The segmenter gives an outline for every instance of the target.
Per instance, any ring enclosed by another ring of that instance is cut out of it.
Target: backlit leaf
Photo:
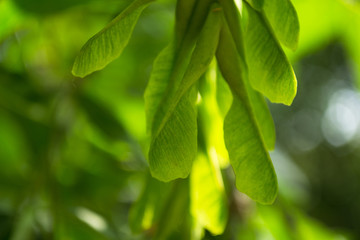
[[[267,147],[270,150],[274,149],[275,143],[275,129],[271,114],[265,101],[262,95],[254,90],[249,86],[248,81],[245,81],[246,86],[250,99],[251,104],[259,127]],[[235,42],[236,48],[240,56],[244,56],[244,43],[239,12],[235,6],[233,1],[222,0],[221,3],[224,7],[225,18],[230,31],[231,35]],[[241,59],[242,71],[246,80],[247,78],[247,68],[245,59]]]
[[[99,32],[87,41],[87,42],[82,48],[74,63],[72,71],[73,75],[80,77],[84,77],[95,71],[103,69],[108,64],[120,56],[121,53],[128,43],[136,23],[142,11],[152,0],[136,0]]]
[[[223,127],[223,122],[225,115],[222,111],[228,111],[232,100],[231,92],[224,80],[220,78],[219,74],[217,74],[217,68],[216,61],[213,61],[205,75],[200,79],[199,91],[201,98],[200,102],[198,102],[198,112],[199,110],[198,122],[204,136],[204,140],[206,147],[206,151],[214,153],[216,155],[221,168],[226,168],[229,164],[229,159],[223,136],[224,136]],[[220,106],[217,100],[217,93],[221,93],[220,97],[225,102]],[[222,87],[217,83],[221,81],[223,85],[227,87],[227,89],[218,89]]]
[[[263,9],[264,13],[272,28],[276,36],[280,41],[282,43],[287,47],[293,50],[295,50],[297,47],[299,36],[299,31],[300,29],[299,22],[296,11],[290,0],[266,0],[264,2]]]
[[[280,46],[272,34],[263,18],[259,13],[252,9],[249,5],[245,4],[248,15],[248,25],[245,34],[244,33],[245,38],[246,54],[249,71],[249,76],[252,87],[265,95],[271,101],[275,103],[282,103],[290,106],[297,92],[297,83],[295,75],[291,66]]]
[[[205,154],[199,153],[193,165],[190,181],[191,212],[196,220],[213,234],[219,234],[223,233],[227,220],[228,213],[226,203],[227,205],[220,169],[218,163],[216,163],[217,159],[210,160]]]
[[[254,113],[256,121],[266,146],[268,150],[273,150],[275,146],[276,137],[274,121],[273,121],[271,113],[265,100],[261,93],[258,92],[251,87],[248,81],[244,81],[250,99],[250,103]],[[227,103],[232,101],[231,92],[222,76],[220,75],[217,80],[217,95],[218,93],[217,100],[218,104],[221,103],[220,107],[224,109],[218,109],[220,110],[226,110],[226,114],[231,106]],[[215,120],[211,119],[210,122]],[[220,102],[223,101],[224,103]],[[204,124],[207,125],[207,123]],[[216,124],[219,125],[219,123]]]
[[[219,66],[224,78],[228,82],[233,94],[233,102],[224,122],[224,131],[225,143],[229,152],[230,162],[234,170],[236,177],[236,185],[239,191],[243,192],[254,200],[264,204],[269,204],[274,201],[277,193],[277,178],[270,158],[266,148],[255,118],[254,112],[250,103],[250,100],[246,85],[246,76],[243,71],[243,66],[241,59],[237,53],[235,44],[228,29],[224,27],[221,32],[218,50],[216,54]]]

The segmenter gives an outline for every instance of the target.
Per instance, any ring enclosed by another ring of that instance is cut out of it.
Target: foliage
[[[280,195],[274,206],[256,205],[243,195],[233,189],[234,183],[238,190],[261,204],[273,204],[278,192],[278,182],[269,152],[275,148],[275,128],[265,97],[274,103],[291,105],[297,92],[296,77],[282,46],[295,51],[300,38],[299,51],[288,54],[292,60],[312,49],[300,44],[316,26],[301,25],[305,34],[299,36],[299,21],[294,7],[289,0],[246,1],[178,0],[175,7],[173,2],[154,3],[150,0],[141,0],[105,3],[88,0],[61,3],[37,1],[33,7],[20,0],[3,0],[0,4],[0,19],[7,23],[0,26],[1,59],[0,116],[1,141],[3,145],[0,155],[4,168],[0,173],[1,212],[0,237],[15,239],[51,238],[62,239],[192,239],[211,238],[217,234],[221,238],[260,239],[272,236],[277,239],[335,239],[336,235],[306,215]],[[353,59],[357,60],[356,40],[358,36],[351,31],[338,27]],[[332,1],[326,6],[340,9],[348,19],[359,19],[358,14],[343,3]],[[240,211],[258,206],[248,217]],[[330,23],[318,24],[323,31],[332,27]],[[71,64],[75,59],[71,73],[80,78],[72,78],[70,74]],[[323,40],[316,40],[307,44],[321,44]],[[80,45],[89,38],[77,56]],[[110,15],[119,13],[110,23]],[[89,39],[90,36],[105,25],[103,29]],[[347,21],[341,20],[338,24],[344,26]]]
[[[226,0],[216,3],[212,1],[205,0],[189,2],[178,1],[176,10],[175,35],[173,42],[156,59],[145,97],[147,108],[147,121],[151,136],[149,155],[150,170],[153,176],[164,181],[187,177],[191,170],[192,163],[197,153],[197,124],[196,97],[198,91],[196,85],[200,78],[204,74],[215,55],[221,71],[233,94],[233,103],[224,121],[224,136],[231,163],[237,176],[237,188],[260,203],[273,203],[277,190],[277,182],[274,170],[265,145],[271,148],[266,142],[274,142],[275,135],[272,126],[272,120],[269,114],[266,119],[258,115],[268,111],[266,104],[260,104],[262,96],[248,97],[257,94],[247,82],[249,81],[255,89],[266,95],[272,101],[290,105],[296,93],[296,80],[292,69],[275,37],[266,22],[269,21],[282,41],[292,48],[296,47],[299,30],[299,24],[293,7],[289,1],[268,3],[258,9],[265,12],[258,12],[245,2],[243,8],[247,20],[242,20],[234,2]],[[101,68],[120,54],[127,42],[140,12],[136,12],[136,6],[144,6],[142,1],[136,1],[86,43],[74,64],[73,73],[82,77]],[[278,5],[283,6],[279,11],[288,21],[283,21],[273,14]],[[241,24],[245,26],[245,40],[242,36]],[[253,106],[260,106],[264,108],[256,111]],[[127,36],[122,38],[117,33]],[[262,125],[271,127],[266,129]],[[127,28],[124,24],[132,27]]]

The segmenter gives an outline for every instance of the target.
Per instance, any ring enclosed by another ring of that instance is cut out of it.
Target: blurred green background
[[[120,58],[101,70],[84,79],[74,78],[71,74],[72,64],[82,45],[132,1],[98,0],[0,0],[0,239],[24,240],[30,239],[202,239],[360,239],[360,128],[360,97],[358,89],[360,82],[360,2],[353,0],[292,0],[298,13],[301,27],[299,47],[297,51],[287,53],[293,64],[298,80],[298,93],[292,107],[269,103],[277,131],[276,149],[271,154],[278,176],[280,191],[277,201],[271,206],[259,206],[235,189],[231,167],[222,169],[229,208],[226,230],[222,236],[214,236],[192,222],[189,207],[188,179],[166,184],[151,179],[145,157],[149,140],[146,132],[143,94],[156,56],[169,42],[173,33],[175,0],[162,0],[151,4],[140,18],[130,42]],[[150,204],[153,208],[147,216],[145,210]]]

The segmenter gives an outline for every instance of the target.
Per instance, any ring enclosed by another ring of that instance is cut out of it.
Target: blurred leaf
[[[343,40],[348,54],[352,60],[352,65],[355,73],[356,81],[358,89],[360,89],[360,45],[359,47],[360,37],[358,31],[354,31],[354,28],[359,29],[360,25],[360,8],[351,8],[350,6],[346,6],[344,2],[343,5],[338,6],[337,8],[342,7],[341,16],[344,20],[341,25],[342,25],[343,35]],[[350,21],[352,24],[348,24]]]
[[[17,178],[27,172],[28,168],[28,158],[29,150],[24,137],[22,130],[13,119],[8,117],[6,113],[0,110],[0,141],[1,145],[0,152],[0,156],[2,168],[0,170],[0,175],[7,176],[13,178]]]
[[[259,233],[259,228],[254,229],[256,228],[250,223],[252,222],[248,223],[248,220],[243,221],[245,222],[239,221],[239,225],[238,223],[237,228],[236,240],[257,240],[268,239],[270,238],[265,238],[260,234]],[[272,239],[271,237],[270,239]]]
[[[257,208],[258,212],[262,219],[266,228],[270,231],[274,238],[278,240],[301,239],[296,237],[296,220],[291,214],[286,214],[283,210],[276,206],[262,206],[258,205]]]
[[[218,67],[217,66],[216,73],[216,101],[219,107],[219,111],[222,117],[224,118],[226,115],[231,106],[232,98],[231,90],[225,80],[224,80],[222,75]]]
[[[204,77],[201,78],[200,83],[199,90],[201,98],[198,104],[199,113],[198,120],[198,124],[200,129],[201,127],[204,137],[204,141],[208,152],[211,151],[216,153],[219,162],[221,167],[224,168],[228,166],[229,162],[229,158],[225,144],[224,139],[223,125],[223,121],[225,116],[221,111],[220,107],[217,101],[218,86],[217,83],[219,81],[225,81],[218,76],[217,72],[216,61],[213,61]],[[232,100],[231,96],[231,92],[226,92],[229,96],[221,96],[226,98],[222,100],[228,100],[228,107],[226,106],[226,110],[230,109],[230,105]],[[225,82],[222,83],[226,84]]]
[[[246,0],[253,8],[257,10],[261,10],[264,4],[265,1],[266,3],[266,0]]]
[[[10,0],[4,0],[0,2],[0,23],[1,21],[0,30],[0,43],[6,35],[14,32],[22,23],[23,17],[18,11]]]
[[[233,167],[236,177],[236,185],[239,190],[245,193],[254,200],[264,204],[269,204],[274,201],[277,193],[277,180],[275,172],[261,135],[250,101],[246,85],[246,78],[243,72],[244,66],[240,58],[237,54],[235,44],[231,37],[229,30],[226,26],[222,28],[220,37],[219,46],[216,54],[220,70],[231,89],[233,94],[233,103],[224,121],[224,131],[225,143],[229,152],[230,162]]]
[[[12,216],[2,212],[1,210],[0,213],[0,238],[3,239],[10,239],[11,233],[12,223]]]
[[[291,48],[289,49],[295,50],[298,44],[299,34],[300,29],[299,22],[296,11],[290,0],[265,0],[263,7],[264,13],[272,28],[276,36],[285,46]]]
[[[195,157],[197,149],[197,137],[196,107],[195,103],[197,91],[194,85],[205,71],[213,58],[217,45],[220,26],[220,13],[215,6],[209,14],[191,57],[190,62],[183,76],[178,76],[176,70],[183,67],[180,65],[175,65],[174,70],[170,75],[171,84],[176,84],[177,78],[181,77],[181,81],[178,88],[168,88],[166,94],[159,105],[153,121],[152,132],[152,139],[149,152],[149,158],[150,168],[152,175],[161,180],[168,181],[178,178],[183,178],[187,177],[190,171],[192,162]],[[152,95],[153,89],[158,90],[155,84],[148,83],[151,88],[147,89],[146,96]],[[157,74],[159,70],[153,69],[154,73]],[[159,80],[160,86],[164,86]],[[166,76],[166,74],[160,76]]]
[[[202,153],[199,153],[193,164],[193,166],[190,178],[190,194],[191,212],[197,222],[198,222],[213,234],[218,235],[223,233],[227,222],[228,214],[227,203],[219,166],[215,154],[215,159],[210,160],[211,156],[209,157]]]
[[[169,196],[169,193],[172,187],[172,183],[164,183],[157,180],[151,177],[150,174],[147,174],[144,189],[140,197],[134,205],[131,208],[129,216],[129,223],[131,230],[135,233],[140,233],[141,231],[148,230],[153,227],[155,222],[159,221],[160,214],[163,210],[164,205]]]
[[[107,240],[111,239],[99,232],[86,223],[81,220],[74,215],[70,213],[63,209],[57,218],[57,222],[55,226],[55,239],[58,240],[70,239],[83,240]]]
[[[61,155],[61,161],[54,163],[55,172],[58,183],[59,191],[61,192],[59,200],[63,206],[67,204],[76,205],[81,204],[96,210],[101,210],[108,209],[109,212],[119,201],[119,196],[123,195],[131,200],[133,193],[129,190],[131,181],[136,176],[136,172],[127,170],[122,163],[112,155],[89,143],[86,139],[83,134],[86,128],[82,128],[85,122],[80,122],[73,127],[78,131],[69,134]]]
[[[107,108],[100,103],[96,102],[96,100],[83,93],[79,95],[79,102],[81,107],[85,112],[92,123],[98,129],[106,136],[104,140],[97,138],[90,139],[99,147],[108,152],[111,153],[122,160],[130,160],[118,157],[121,156],[127,156],[129,151],[131,151],[131,153],[134,157],[132,163],[142,164],[145,168],[146,160],[142,150],[131,134],[129,134],[128,130],[118,118]],[[91,134],[92,137],[95,134]],[[105,140],[111,140],[110,142]]]
[[[88,40],[86,44],[82,48],[74,63],[72,72],[74,76],[83,77],[95,71],[103,69],[108,64],[118,57],[119,57],[125,47],[128,43],[136,23],[142,11],[152,0],[136,0],[98,33]]]
[[[187,234],[187,229],[184,229],[182,226],[188,215],[189,209],[189,184],[188,180],[178,179],[174,184],[168,200],[163,206],[162,210],[162,214],[157,225],[153,239],[155,240],[176,239],[173,235],[177,232],[180,232],[180,234]],[[179,239],[189,239],[189,236],[187,236]]]
[[[21,212],[22,213],[17,215],[17,220],[12,232],[12,236],[11,236],[10,240],[28,240],[32,239],[34,234],[33,229],[34,215],[34,211],[33,206],[30,205],[32,204],[26,203],[25,204],[19,213]]]
[[[342,239],[346,240],[347,238],[343,235],[334,231],[318,222],[318,221],[309,217],[304,214],[301,210],[294,207],[279,200],[276,205],[272,206],[257,206],[258,214],[262,221],[257,223],[257,228],[261,227],[267,229],[275,239],[279,240],[298,239],[314,240],[323,239],[332,239],[330,240]]]
[[[343,1],[331,0],[319,0],[315,1],[309,0],[293,1],[300,23],[301,29],[301,33],[299,37],[299,47],[295,52],[291,51],[287,52],[287,54],[291,60],[297,60],[322,48],[336,38],[337,38],[342,31],[353,25],[346,20],[349,15],[347,11],[344,11]]]
[[[338,233],[334,232],[326,226],[319,222],[306,216],[302,213],[300,213],[300,212],[296,214],[296,220],[298,232],[298,235],[300,239],[314,240],[322,239],[337,240],[342,239],[346,240],[345,236]]]
[[[40,156],[46,151],[49,146],[50,134],[50,128],[49,126],[34,120],[27,118],[27,116],[24,116],[15,112],[10,112],[11,114],[21,127],[23,132],[26,138],[26,142],[29,146],[29,148],[33,151],[29,154],[32,154]],[[37,158],[33,158],[30,160],[33,160],[35,165],[41,161],[41,159]]]
[[[85,111],[88,116],[90,121],[102,131],[107,136],[114,140],[126,140],[128,136],[126,130],[111,112],[99,103],[90,97],[84,94],[80,94],[79,97],[79,101],[81,108]]]
[[[89,0],[64,0],[60,1],[54,0],[36,0],[32,1],[22,0],[13,0],[21,9],[32,13],[39,14],[53,14],[57,12],[61,11],[73,6],[82,4],[91,1]]]
[[[248,15],[248,24],[245,35],[246,56],[249,69],[249,76],[251,85],[257,90],[262,93],[273,102],[278,103],[282,103],[290,106],[296,94],[297,84],[295,75],[292,68],[280,46],[274,38],[260,14],[255,11],[245,3]]]

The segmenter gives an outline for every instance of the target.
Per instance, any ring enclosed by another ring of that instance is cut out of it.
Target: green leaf
[[[271,114],[265,101],[261,94],[253,90],[249,85],[247,80],[245,82],[247,90],[249,94],[251,104],[255,114],[257,122],[267,147],[270,150],[274,149],[275,145],[275,129]],[[239,12],[237,11],[233,1],[222,0],[221,3],[224,7],[224,11],[227,24],[229,28],[231,35],[235,42],[236,48],[240,56],[244,56],[244,45],[243,34],[241,29]],[[241,57],[241,62],[243,74],[245,79],[247,79],[247,71],[246,61]]]
[[[245,51],[244,48],[243,36],[242,29],[240,23],[240,14],[238,9],[233,0],[220,0],[221,5],[223,8],[226,21],[231,33],[233,39],[234,39],[237,50],[239,54],[239,55],[243,56]]]
[[[264,4],[264,0],[246,0],[253,8],[257,10],[261,10]],[[265,0],[266,3],[267,0]]]
[[[268,150],[273,150],[275,147],[276,135],[275,131],[275,127],[270,111],[266,102],[264,98],[260,93],[255,90],[254,91],[248,82],[249,81],[243,81],[246,83],[246,87],[249,97],[250,102],[255,116],[256,121],[264,141],[265,145]]]
[[[222,234],[226,225],[228,214],[227,203],[219,165],[215,156],[210,160],[204,153],[199,153],[193,165],[190,180],[190,196],[191,212],[195,219],[203,226],[215,235]]]
[[[268,153],[261,138],[259,130],[256,126],[254,117],[250,111],[249,105],[243,102],[244,99],[242,99],[238,96],[234,98],[232,106],[225,120],[224,126],[225,138],[225,142],[228,149],[231,163],[237,176],[236,185],[239,191],[246,193],[250,198],[263,204],[272,204],[277,194],[277,181],[275,172]]]
[[[237,176],[236,183],[237,188],[249,196],[250,198],[263,204],[271,204],[275,199],[277,192],[277,181],[275,172],[268,153],[262,140],[259,130],[256,125],[254,117],[248,104],[244,103],[240,96],[236,96],[225,120],[224,124],[225,142],[228,149],[231,163]]]
[[[149,112],[149,116],[156,116],[149,120],[152,124],[152,139],[149,152],[149,162],[152,175],[157,178],[164,181],[169,181],[178,178],[183,178],[187,177],[190,171],[192,162],[196,155],[197,149],[197,116],[196,105],[197,89],[194,85],[207,68],[211,61],[215,53],[217,47],[219,31],[221,22],[219,8],[214,7],[210,12],[191,56],[190,62],[184,74],[179,76],[183,67],[181,62],[174,66],[174,70],[168,74],[163,70],[160,75],[163,77],[170,76],[170,79],[150,78],[159,82],[149,83],[145,96],[152,96],[151,102],[160,103],[155,114]],[[160,96],[158,89],[163,90],[168,80],[171,88],[167,87],[166,92],[161,102],[155,98]],[[154,68],[153,74],[158,74],[159,70]],[[148,112],[154,110],[149,108]],[[179,81],[180,85],[175,83]],[[168,69],[169,73],[172,70]]]
[[[175,27],[175,38],[177,42],[178,46],[182,41],[187,31],[189,26],[189,22],[191,18],[192,14],[194,10],[194,6],[196,5],[196,0],[179,0],[176,2]]]
[[[254,112],[251,105],[249,96],[246,85],[246,74],[243,73],[244,65],[237,53],[235,44],[228,29],[229,28],[223,27],[221,32],[218,49],[216,54],[219,66],[224,78],[228,82],[233,94],[233,102],[224,122],[224,131],[225,143],[229,152],[230,162],[233,167],[236,177],[236,185],[239,191],[243,192],[254,200],[264,204],[270,204],[274,201],[277,194],[277,178],[270,158],[256,121]]]
[[[136,0],[99,32],[87,41],[87,42],[82,48],[74,63],[72,71],[74,76],[83,77],[87,76],[95,71],[103,69],[108,64],[120,56],[120,55],[128,43],[136,23],[141,13],[144,9],[152,0]]]
[[[256,121],[268,150],[273,150],[275,147],[276,136],[275,127],[270,111],[266,102],[262,94],[253,89],[248,82],[248,80],[244,81],[250,99],[250,103],[254,113]],[[221,110],[225,110],[226,114],[231,106],[227,103],[232,101],[232,97],[227,95],[231,94],[231,90],[229,90],[227,85],[220,73],[217,82],[217,103],[222,105]],[[223,103],[220,101],[226,101],[227,101]],[[215,120],[211,119],[210,122]],[[219,129],[215,131],[220,131]],[[219,123],[216,124],[219,125]]]
[[[202,28],[207,17],[212,4],[214,0],[196,0],[193,6],[192,12],[190,9],[194,0],[179,0],[176,11],[177,17],[176,15],[175,31],[175,35],[177,43],[177,48],[180,47],[184,49],[192,48]],[[191,15],[188,13],[191,11]]]
[[[175,51],[174,44],[172,41],[168,46],[163,49],[157,57],[154,62],[153,67],[149,81],[144,94],[145,102],[146,124],[147,130],[150,134],[153,124],[153,121],[155,113],[159,106],[168,86],[172,71],[173,66],[175,59]]]
[[[188,175],[190,170],[192,161],[197,150],[196,140],[197,136],[196,111],[196,105],[195,105],[197,93],[196,88],[194,87],[186,93],[176,105],[172,112],[160,111],[156,112],[157,116],[155,118],[165,119],[163,125],[155,125],[156,122],[153,123],[153,132],[149,153],[149,164],[152,175],[162,181],[169,181],[179,177],[184,178]],[[162,109],[160,104],[158,110]],[[155,126],[161,126],[158,128],[154,127]],[[149,92],[148,95],[152,95]]]
[[[180,0],[177,4],[177,16],[177,20],[175,32],[176,36],[176,40],[172,42],[164,49],[160,53],[154,61],[153,70],[149,82],[145,91],[145,108],[147,120],[147,129],[149,133],[155,124],[153,122],[155,113],[160,106],[160,102],[164,102],[163,98],[168,97],[166,98],[172,97],[181,84],[184,73],[186,70],[189,63],[193,46],[205,19],[208,12],[209,0],[200,0],[197,4],[196,8],[194,9],[195,13],[191,20],[196,21],[188,27],[184,27],[180,25],[188,25],[190,16],[184,16],[183,11],[188,10],[190,1],[186,2]],[[214,38],[212,41],[209,41],[209,46],[214,42]],[[205,17],[200,17],[203,15],[206,9]],[[207,44],[203,38],[204,45]]]
[[[177,92],[175,96],[175,102],[183,96],[189,88],[197,81],[206,70],[210,64],[214,57],[217,48],[220,30],[221,24],[221,8],[216,4],[214,4],[210,12],[202,30],[193,52],[187,69],[182,80],[181,85]]]
[[[248,24],[245,36],[246,55],[249,71],[249,76],[252,87],[268,97],[270,101],[277,103],[282,103],[290,106],[297,92],[297,81],[293,70],[290,64],[280,46],[273,36],[262,16],[251,8],[249,5],[245,4],[248,15]]]
[[[299,36],[300,27],[299,22],[296,11],[290,0],[265,0],[263,7],[263,11],[273,30],[277,38],[287,47],[293,50],[297,48]]]

